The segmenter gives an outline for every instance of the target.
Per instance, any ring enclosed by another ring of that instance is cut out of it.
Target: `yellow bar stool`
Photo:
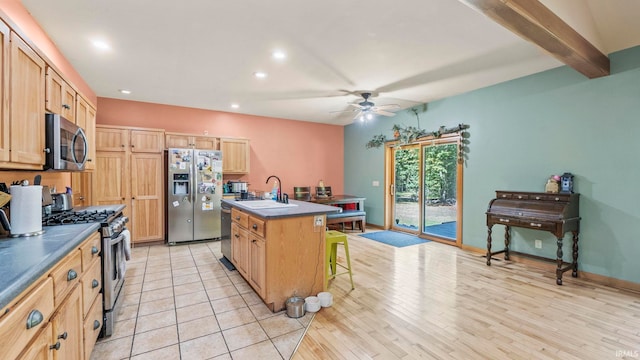
[[[354,289],[350,259],[348,246],[347,235],[341,232],[333,230],[327,230],[325,234],[326,247],[325,256],[325,262],[327,267],[327,271],[325,275],[325,279],[324,288],[327,289],[329,280],[339,275],[349,274],[352,287]],[[344,248],[347,266],[337,263],[337,248],[338,244],[344,245]],[[346,272],[337,273],[337,265],[347,270]]]

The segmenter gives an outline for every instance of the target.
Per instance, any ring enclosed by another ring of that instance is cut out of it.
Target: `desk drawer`
[[[550,222],[546,222],[534,220],[519,220],[519,225],[517,226],[533,229],[555,232],[556,228],[556,223]]]
[[[234,208],[233,208],[231,212],[231,215],[232,221],[238,223],[239,226],[244,228],[248,228],[249,219],[249,215],[238,210]]]

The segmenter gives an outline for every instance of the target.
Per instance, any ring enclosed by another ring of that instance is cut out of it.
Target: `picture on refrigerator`
[[[167,169],[168,178],[167,211],[167,232],[168,244],[173,245],[183,242],[217,239],[221,238],[220,210],[223,191],[222,178],[222,153],[218,151],[193,149],[182,149],[172,148],[168,150]]]

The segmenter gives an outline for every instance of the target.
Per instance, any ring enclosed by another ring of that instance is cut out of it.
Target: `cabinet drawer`
[[[82,286],[83,308],[83,318],[86,318],[92,303],[96,296],[102,288],[101,273],[101,263],[99,260],[94,262],[92,266],[83,274],[81,282]]]
[[[519,224],[519,219],[515,219],[504,216],[492,216],[488,219],[489,223],[506,225],[509,226],[518,226]]]
[[[234,208],[233,208],[231,213],[232,215],[232,221],[238,223],[239,226],[246,228],[248,228],[249,219],[249,215],[238,210]]]
[[[90,356],[102,327],[103,316],[102,315],[102,293],[93,302],[84,321],[84,347],[85,359],[90,359]]]
[[[59,306],[66,295],[79,281],[82,274],[81,267],[81,252],[77,250],[72,252],[50,273],[50,277],[53,279],[54,289],[54,299],[56,307]]]
[[[531,221],[524,220],[520,220],[519,222],[519,226],[528,228],[548,231],[553,232],[555,232],[556,228],[556,223],[550,222],[543,222],[535,220],[529,220]]]
[[[82,244],[80,248],[82,260],[82,270],[83,272],[87,271],[91,264],[94,259],[99,258],[101,250],[101,243],[100,234],[96,232],[91,236]]]
[[[249,217],[249,229],[252,233],[257,235],[261,237],[264,237],[265,231],[265,222],[262,220],[258,218],[253,217]]]
[[[3,349],[2,354],[2,358],[15,359],[18,355],[48,322],[50,317],[54,310],[54,291],[52,279],[47,277],[37,286],[22,299],[0,320],[0,349]]]

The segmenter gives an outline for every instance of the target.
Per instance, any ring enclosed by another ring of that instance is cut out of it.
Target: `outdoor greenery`
[[[425,176],[425,200],[429,203],[444,203],[456,198],[456,184],[457,144],[445,144],[426,147],[424,148]],[[403,148],[395,150],[395,167],[396,177],[395,181],[397,201],[417,201],[417,195],[419,192],[420,181],[419,176],[419,148],[414,147],[412,148]]]

